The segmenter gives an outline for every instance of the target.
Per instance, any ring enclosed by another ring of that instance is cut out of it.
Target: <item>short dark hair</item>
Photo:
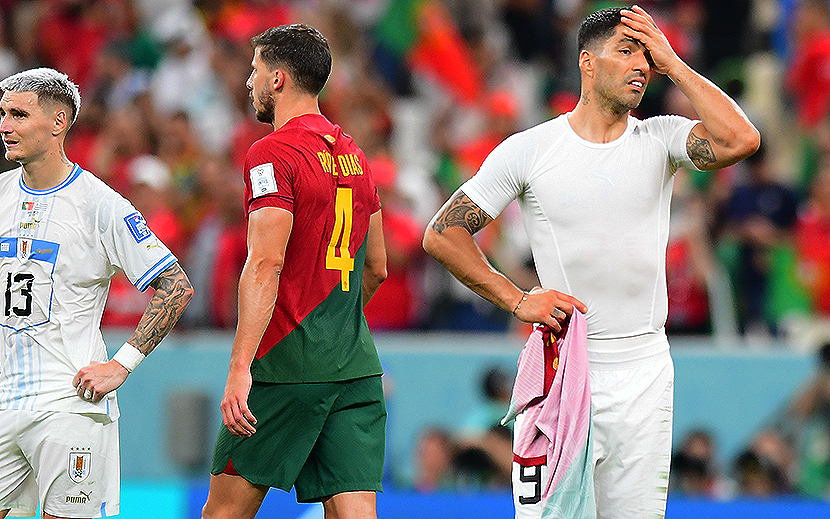
[[[251,39],[251,43],[254,49],[259,48],[262,61],[271,68],[285,67],[298,87],[302,90],[313,95],[318,95],[325,85],[330,74],[332,61],[330,49],[326,38],[315,28],[302,24],[293,24],[274,27]]]
[[[619,7],[613,7],[596,11],[585,18],[579,28],[577,41],[578,45],[578,51],[580,52],[596,41],[607,39],[621,22],[621,11],[629,8]]]

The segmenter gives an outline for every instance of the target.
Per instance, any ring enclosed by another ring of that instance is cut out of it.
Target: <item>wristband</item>
[[[521,304],[528,299],[527,297],[528,293],[523,291],[522,296],[522,297],[517,304],[515,308],[512,312],[512,313],[515,317],[516,312],[519,310]]]
[[[147,357],[139,351],[136,347],[126,341],[112,358],[120,364],[130,373]]]

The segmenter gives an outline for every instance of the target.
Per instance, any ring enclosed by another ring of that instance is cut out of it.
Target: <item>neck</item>
[[[22,165],[24,183],[30,188],[36,190],[47,190],[58,186],[70,175],[74,165],[65,156],[62,149],[56,152],[46,153],[42,156],[27,162]]]
[[[581,137],[589,142],[602,143],[610,142],[621,136],[627,127],[630,110],[620,112],[601,105],[596,97],[583,92],[578,104],[568,117],[568,121],[575,132]]]
[[[275,112],[274,122],[272,124],[274,130],[277,130],[290,120],[301,115],[312,114],[321,114],[319,107],[317,96],[302,95],[290,98],[284,98],[277,103],[279,107]]]

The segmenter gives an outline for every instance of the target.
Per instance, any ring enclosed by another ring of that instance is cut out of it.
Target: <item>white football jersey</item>
[[[490,154],[477,173],[461,187],[464,193],[491,217],[495,217],[514,199],[518,199],[541,286],[572,295],[587,305],[588,347],[591,363],[602,362],[616,363],[653,355],[669,349],[664,330],[667,314],[666,258],[670,204],[674,175],[679,166],[694,167],[686,151],[686,140],[696,121],[677,116],[660,116],[642,120],[629,116],[627,127],[621,136],[609,143],[594,143],[583,139],[573,130],[566,114],[509,137]]]
[[[75,165],[69,177],[57,187],[41,191],[28,188],[23,181],[21,168],[0,174],[0,323],[3,337],[0,352],[0,409],[45,410],[108,415],[113,421],[119,415],[114,391],[97,405],[79,398],[72,383],[77,371],[94,361],[107,362],[106,346],[99,328],[112,276],[122,269],[136,287],[143,292],[157,275],[177,261],[165,245],[158,240],[133,205],[92,174]]]

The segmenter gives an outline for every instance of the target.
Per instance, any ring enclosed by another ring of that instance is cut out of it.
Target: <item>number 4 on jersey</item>
[[[326,259],[326,270],[341,270],[341,286],[343,291],[349,291],[349,273],[354,270],[354,260],[350,255],[349,248],[353,219],[352,188],[337,188],[335,203],[335,222],[330,242],[327,248]]]

